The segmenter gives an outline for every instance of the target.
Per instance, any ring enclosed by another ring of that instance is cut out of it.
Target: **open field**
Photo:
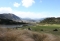
[[[20,29],[26,29],[30,27],[32,30],[33,31],[40,32],[51,33],[55,35],[60,35],[60,25],[55,25],[57,24],[51,25],[49,25],[45,24],[47,25],[42,25],[30,26],[24,27]],[[53,30],[57,29],[59,31],[53,31]]]
[[[0,41],[60,41],[60,25],[37,25],[35,26],[25,26],[21,28],[15,29],[4,28],[0,28]],[[55,29],[59,30],[57,31],[52,31]],[[28,30],[28,28],[31,28],[31,30]]]

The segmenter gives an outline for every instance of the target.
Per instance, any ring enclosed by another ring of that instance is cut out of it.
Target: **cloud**
[[[7,13],[12,12],[12,9],[9,7],[0,7],[0,13]]]
[[[50,17],[58,17],[58,13],[57,16],[56,15],[52,15],[52,13],[46,12],[36,12],[38,13],[34,12],[26,12],[20,11],[16,11],[9,7],[0,7],[0,13],[12,13],[22,18],[32,18],[30,19],[39,18]],[[59,15],[60,15],[60,14],[59,13]]]
[[[14,7],[19,7],[20,5],[20,4],[16,2],[12,5],[14,5]]]
[[[44,12],[39,13],[29,12],[26,12],[18,11],[13,13],[23,18],[29,18],[33,19],[36,18],[40,18],[47,17],[47,14],[46,16],[47,13],[42,13]]]
[[[18,11],[14,11],[13,13],[18,16],[22,18],[27,18],[36,19],[37,17],[37,19],[41,18],[52,17],[60,17],[58,15],[56,16],[57,15],[52,15],[52,13],[46,12],[37,12],[39,13],[32,12],[28,12]]]
[[[32,6],[33,2],[34,3],[36,2],[33,0],[22,0],[22,6],[26,7],[27,8],[31,6]]]

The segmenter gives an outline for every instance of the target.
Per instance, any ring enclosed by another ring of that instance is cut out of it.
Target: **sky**
[[[0,0],[0,14],[5,13],[11,13],[16,15],[22,18],[29,18],[33,19],[37,18],[37,19],[41,18],[50,17],[60,17],[60,0]]]

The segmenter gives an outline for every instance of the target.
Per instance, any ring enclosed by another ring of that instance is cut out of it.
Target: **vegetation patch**
[[[51,34],[47,34],[47,33],[38,33],[38,32],[30,31],[30,30],[9,30],[5,32],[5,31],[2,32],[2,30],[0,30],[0,41],[60,41],[60,37]],[[3,32],[4,32],[4,33]]]

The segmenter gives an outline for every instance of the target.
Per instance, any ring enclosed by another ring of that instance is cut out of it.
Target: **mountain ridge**
[[[2,13],[4,14],[0,14],[0,18],[5,19],[16,20],[21,20],[19,17],[11,13]]]

